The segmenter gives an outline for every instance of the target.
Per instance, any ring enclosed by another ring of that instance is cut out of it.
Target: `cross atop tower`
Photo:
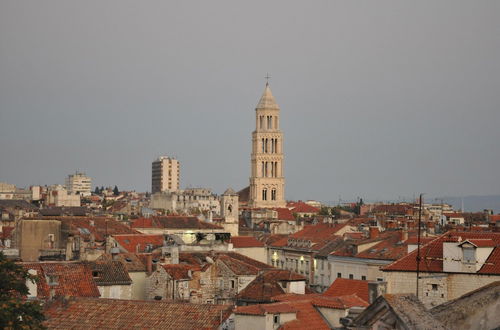
[[[272,77],[268,74],[270,73],[266,73],[266,76],[264,77],[266,80],[266,86],[270,85],[269,84],[269,79]]]

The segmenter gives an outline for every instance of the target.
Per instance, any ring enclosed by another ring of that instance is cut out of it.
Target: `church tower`
[[[220,205],[221,211],[221,215],[224,219],[223,224],[224,229],[231,234],[231,237],[238,236],[239,230],[239,198],[237,193],[233,189],[229,188],[224,193],[221,197]]]
[[[251,171],[250,186],[249,206],[256,208],[264,208],[285,207],[286,203],[285,200],[284,189],[285,181],[283,173],[283,134],[279,128],[280,122],[280,109],[275,100],[272,94],[268,83],[266,83],[264,92],[256,108],[256,128],[252,135]]]

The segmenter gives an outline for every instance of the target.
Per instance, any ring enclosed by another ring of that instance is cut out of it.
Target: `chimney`
[[[146,261],[147,273],[150,274],[152,273],[152,254],[148,254],[146,257]]]
[[[375,301],[377,297],[386,293],[387,289],[387,282],[382,282],[376,281],[378,282],[372,282],[368,283],[369,303],[371,304]]]
[[[371,239],[375,238],[379,236],[379,231],[378,227],[374,226],[370,226],[372,227],[369,227],[369,238]]]
[[[400,231],[400,241],[403,242],[407,240],[408,238],[408,233],[407,231],[403,229],[403,230]]]

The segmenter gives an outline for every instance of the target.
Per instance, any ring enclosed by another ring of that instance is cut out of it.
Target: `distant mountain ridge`
[[[424,196],[424,202],[427,203],[446,203],[452,205],[455,210],[461,210],[463,202],[464,212],[481,212],[486,209],[491,209],[496,214],[500,214],[500,195],[471,195],[460,197],[456,196],[436,197],[430,197]],[[398,201],[395,200],[391,201],[369,200],[365,200],[366,203],[377,203],[381,202],[386,203],[397,203],[405,200],[408,202],[413,199],[409,198]],[[334,206],[340,203],[337,201],[327,201],[323,204]],[[342,200],[342,203],[355,202],[357,201]]]

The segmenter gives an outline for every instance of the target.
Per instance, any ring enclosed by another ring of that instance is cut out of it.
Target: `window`
[[[432,284],[432,289],[433,291],[437,291],[438,289],[438,284]]]
[[[279,314],[273,316],[273,321],[275,325],[279,324],[279,319],[280,321]]]
[[[377,278],[377,281],[382,282],[383,282],[383,278]]]
[[[337,273],[337,278],[341,278],[342,276],[342,274],[341,273]]]
[[[276,189],[272,189],[271,194],[271,200],[276,200]]]
[[[353,274],[349,274],[349,279],[354,279],[354,278]]]
[[[475,263],[475,249],[472,247],[463,247],[463,261],[464,263],[473,264]]]
[[[366,280],[366,276],[361,276],[361,279],[365,281]]]
[[[262,200],[265,200],[263,201],[267,200],[267,189],[263,189],[262,194]]]
[[[235,281],[233,280],[231,280],[231,288],[234,289],[235,287]]]

